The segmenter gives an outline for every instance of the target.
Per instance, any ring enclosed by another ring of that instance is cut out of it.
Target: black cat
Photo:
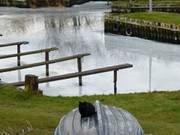
[[[95,108],[93,104],[86,102],[79,102],[79,111],[81,115],[81,118],[87,117],[91,117],[91,116],[96,114]]]

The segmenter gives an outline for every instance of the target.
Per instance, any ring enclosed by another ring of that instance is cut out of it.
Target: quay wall
[[[165,26],[163,28],[163,24],[162,23],[150,24],[152,25],[144,24],[140,24],[136,22],[128,21],[117,20],[105,19],[105,31],[106,33],[110,33],[122,35],[136,37],[152,40],[163,42],[167,42],[176,44],[180,44],[180,26],[169,25],[169,27]]]

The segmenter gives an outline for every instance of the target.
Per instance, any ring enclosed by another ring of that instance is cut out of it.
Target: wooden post
[[[50,61],[49,60],[49,51],[48,51],[46,52],[45,53],[45,62],[46,62]],[[47,63],[46,66],[46,76],[49,76],[49,64]]]
[[[38,90],[38,76],[32,75],[28,74],[30,75],[26,75],[25,78],[25,89],[26,89],[31,92],[37,92]]]
[[[114,70],[114,94],[117,94],[117,70]]]
[[[82,72],[82,67],[81,58],[79,58],[81,57],[77,58],[78,68],[78,72]],[[79,76],[79,86],[82,86],[82,76]]]
[[[21,56],[17,56],[17,66],[21,66],[20,57]],[[17,47],[17,54],[20,54],[21,53],[20,46],[22,45],[18,44]]]

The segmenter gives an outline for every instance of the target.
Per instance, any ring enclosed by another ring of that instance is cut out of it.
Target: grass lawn
[[[6,86],[0,86],[0,134],[4,131],[11,132],[13,135],[17,132],[21,130],[27,125],[27,121],[32,125],[33,129],[28,135],[52,135],[54,130],[58,123],[60,118],[65,114],[70,111],[74,108],[78,106],[78,101],[88,101],[93,102],[98,99],[105,104],[123,108],[127,110],[133,114],[139,121],[144,129],[146,134],[161,135],[180,135],[180,92],[168,92],[133,94],[127,94],[103,96],[95,96],[73,97],[43,97],[33,96],[26,92],[18,92],[14,87]]]
[[[157,6],[160,5],[165,5],[166,6],[171,5],[176,6],[180,6],[180,1],[178,0],[153,0],[153,4]],[[129,4],[129,2],[130,0],[115,0],[112,2],[114,6],[116,6],[127,7]],[[134,5],[148,5],[149,1],[147,0],[131,0],[133,2],[130,4]]]
[[[180,14],[176,13],[159,12],[154,12],[150,14],[147,12],[138,12],[136,13],[130,13],[124,14],[114,13],[110,13],[110,15],[115,16],[119,16],[131,18],[136,19],[145,20],[152,21],[156,21],[166,23],[180,25]]]

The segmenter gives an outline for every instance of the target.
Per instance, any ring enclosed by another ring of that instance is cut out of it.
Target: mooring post
[[[18,55],[17,58],[17,66],[21,66],[20,55]],[[17,47],[17,54],[20,54],[21,53],[20,46],[22,45],[18,44]]]
[[[117,94],[117,70],[114,70],[114,94]]]
[[[49,60],[49,51],[46,51],[45,54],[45,62],[48,62]],[[46,76],[49,76],[49,65],[50,64],[46,63]]]
[[[38,76],[33,75],[29,74],[25,76],[25,89],[26,89],[31,92],[37,92],[38,90]]]
[[[78,72],[82,72],[82,66],[81,57],[79,57],[78,59],[77,57],[78,68]],[[82,76],[79,76],[79,86],[82,86]]]

